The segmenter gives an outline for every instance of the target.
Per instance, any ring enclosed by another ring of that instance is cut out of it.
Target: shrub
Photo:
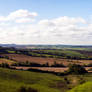
[[[18,92],[38,92],[36,89],[32,88],[31,87],[27,88],[23,86],[19,88]]]
[[[75,64],[71,65],[69,67],[68,73],[77,74],[83,74],[87,73],[87,72],[83,66]]]
[[[20,87],[18,91],[19,92],[27,92],[25,87],[23,86],[24,87]]]
[[[56,62],[55,61],[53,65],[50,66],[53,67],[65,67],[63,63],[59,64]]]

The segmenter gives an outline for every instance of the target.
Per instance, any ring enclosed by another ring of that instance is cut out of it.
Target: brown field
[[[61,59],[51,58],[37,57],[33,57],[25,55],[19,54],[4,54],[1,56],[8,56],[10,60],[11,59],[15,61],[8,60],[6,59],[0,59],[0,63],[5,62],[9,63],[10,64],[15,62],[13,61],[17,62],[27,62],[25,61],[40,63],[40,64],[44,64],[48,62],[49,64],[50,65],[51,65],[55,62],[65,64],[63,65],[68,66],[70,64],[74,64],[72,63],[83,65],[85,64],[86,65],[90,63],[92,63],[92,60],[75,60]],[[16,67],[16,69],[21,69],[26,70],[30,68],[34,69],[38,69],[46,71],[63,72],[67,70],[69,69],[67,67],[63,68],[48,67]],[[92,71],[89,71],[89,69],[92,69],[92,67],[85,67],[86,70],[88,70],[88,72],[92,72]]]
[[[37,69],[45,71],[50,71],[59,72],[63,72],[69,69],[67,68],[60,68],[48,67],[14,67],[17,69],[21,69],[25,70],[30,69]]]
[[[50,65],[51,65],[55,62],[64,64],[66,66],[70,65],[68,64],[73,64],[73,63],[82,65],[86,65],[90,63],[92,63],[92,60],[74,60],[64,59],[50,58],[38,57],[34,57],[20,54],[2,54],[2,56],[8,56],[9,58],[10,59],[15,60],[17,62],[26,62],[26,61],[30,62],[34,62],[42,64],[44,64],[48,62],[49,64]]]
[[[49,67],[14,67],[17,69],[21,69],[25,70],[30,69],[37,69],[45,71],[49,71],[60,72],[64,72],[68,70],[68,67],[62,68]],[[85,68],[88,72],[92,72],[92,71],[89,71],[89,69],[92,69],[92,67],[85,67]]]
[[[38,57],[34,57],[20,54],[4,54],[1,56],[8,56],[10,60],[11,59],[12,59],[16,61],[17,62],[26,62],[26,61],[39,63],[42,64],[44,64],[48,62],[50,65],[54,63],[55,61],[59,63],[64,63],[66,66],[67,64],[66,60],[67,61],[66,59],[62,59],[50,58]]]
[[[0,58],[0,64],[3,63],[8,63],[10,66],[13,62],[14,64],[14,61],[2,58]]]

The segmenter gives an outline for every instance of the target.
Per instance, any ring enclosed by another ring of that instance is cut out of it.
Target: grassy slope
[[[76,87],[72,87],[73,89],[67,92],[92,92],[92,74],[91,73],[89,74],[84,75],[74,76],[70,76],[72,78],[72,81],[74,77],[78,78],[75,80],[79,80],[77,82],[80,82],[77,84],[76,82],[75,86]],[[84,83],[83,84],[83,82],[84,82]],[[82,83],[82,84],[81,85],[81,83]],[[74,85],[74,84],[73,83],[73,85]],[[68,77],[69,77],[69,76],[68,76]]]
[[[73,89],[67,92],[92,92],[92,82],[87,82],[83,84],[78,86]]]
[[[60,77],[50,74],[45,74],[44,72],[44,74],[33,72],[25,71],[21,71],[6,69],[0,68],[0,92],[17,92],[18,89],[22,86],[31,87],[39,90],[39,92],[64,92],[59,90],[62,90],[57,88],[56,89],[56,85],[58,82],[62,82],[60,83],[64,82],[63,79],[60,78]]]
[[[67,92],[92,92],[92,74],[80,75],[75,75],[61,76],[61,77],[50,74],[44,73],[40,73],[34,72],[24,71],[12,70],[8,69],[0,68],[0,92],[18,92],[17,90],[22,86],[31,87],[36,89],[40,91],[38,92],[66,92],[67,90],[67,88],[74,88],[71,90]],[[70,82],[68,83],[70,84],[66,83],[65,79],[64,81],[64,77],[68,79],[66,80]]]

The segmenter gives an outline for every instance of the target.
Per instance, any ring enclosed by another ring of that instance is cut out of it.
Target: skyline
[[[79,45],[92,45],[92,40],[91,42],[92,36],[92,5],[91,7],[92,1],[90,0],[75,0],[77,1],[71,0],[30,0],[0,0],[1,4],[0,2],[1,9],[0,7],[0,45],[1,43],[4,44],[60,44]]]

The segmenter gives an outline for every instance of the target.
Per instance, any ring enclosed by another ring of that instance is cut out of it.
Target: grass
[[[66,51],[61,52],[67,55],[65,56],[72,56],[75,57],[73,56],[79,57],[83,57],[83,54],[78,53],[80,52],[74,51],[70,51],[66,50]]]
[[[68,86],[71,86],[72,89],[69,91],[66,92],[92,92],[92,73],[87,73],[89,74],[81,75],[71,75],[67,76],[68,80],[70,80],[70,82],[73,82],[75,80],[77,82],[73,83],[72,83]]]
[[[92,82],[87,82],[83,84],[78,86],[73,89],[67,92],[92,92]]]
[[[8,53],[15,53],[15,51],[7,50]]]
[[[55,86],[59,83],[57,82],[63,83],[64,83],[64,82],[63,78],[61,78],[57,76],[51,74],[47,74],[43,73],[45,74],[39,73],[26,71],[22,71],[12,70],[8,69],[0,68],[0,92],[17,92],[18,89],[22,86],[35,88],[36,89],[40,92],[63,92],[65,91],[61,91],[61,88],[57,88],[57,86]]]
[[[90,73],[91,74],[79,75],[72,75],[62,76],[58,76],[51,74],[45,73],[29,72],[31,71],[14,70],[2,68],[0,68],[0,92],[19,92],[17,91],[20,87],[24,86],[25,87],[30,87],[38,90],[38,92],[66,92],[68,91],[66,90],[71,90],[69,91],[68,92],[91,92],[92,88],[92,74]],[[68,89],[68,88],[73,88],[72,90]]]
[[[66,56],[75,57],[80,57],[80,58],[85,56],[86,55],[82,54],[79,52],[66,49],[57,50],[59,49],[55,50],[41,50],[41,51],[46,53],[44,54],[45,56],[47,52],[47,55],[50,54],[53,56],[56,56],[54,55],[59,56],[68,57]]]

